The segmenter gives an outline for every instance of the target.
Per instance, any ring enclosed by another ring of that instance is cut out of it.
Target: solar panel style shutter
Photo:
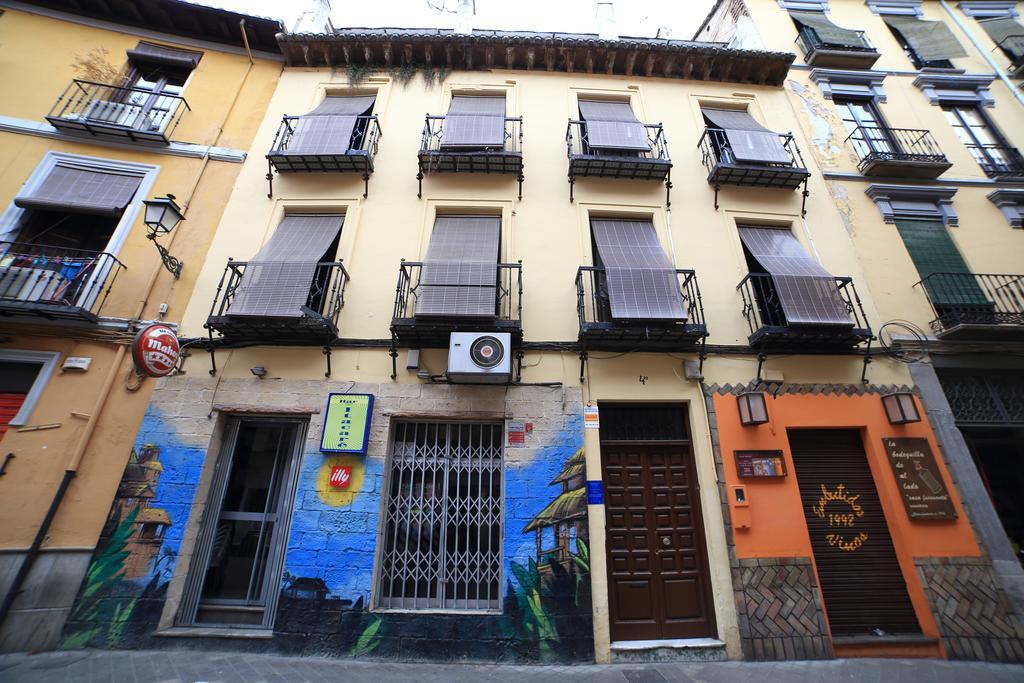
[[[819,325],[853,326],[849,310],[839,293],[834,277],[809,256],[795,237],[787,230],[779,229],[747,227],[739,227],[739,233],[743,244],[751,255],[770,275],[788,325]]]
[[[25,196],[15,198],[14,203],[21,208],[119,217],[136,193],[143,175],[95,168],[61,160],[49,173],[41,185]]]
[[[344,219],[343,215],[297,215],[285,217],[269,240],[248,263],[227,313],[231,316],[286,317],[298,318],[310,314],[307,305],[317,265],[341,229]]]
[[[636,118],[628,102],[614,102],[579,100],[580,115],[586,122],[587,143],[589,147],[600,149],[634,150],[649,151],[650,145],[645,126]]]
[[[485,96],[453,96],[443,127],[441,147],[504,147],[505,139],[505,127],[506,99],[503,95],[499,97]]]
[[[204,53],[179,49],[157,44],[140,41],[136,47],[125,52],[128,58],[132,63],[140,62],[148,64],[157,64],[172,67],[190,69],[195,69]]]
[[[1000,44],[1001,49],[1009,53],[1014,60],[1024,58],[1024,26],[1011,18],[995,18],[978,21],[980,25],[995,43]]]
[[[840,27],[831,22],[828,17],[821,13],[798,11],[789,11],[792,18],[802,25],[813,30],[821,41],[829,44],[846,46],[865,47],[864,41],[858,32]]]
[[[329,96],[313,110],[298,118],[287,148],[281,152],[287,154],[318,155],[344,154],[350,150],[358,117],[371,111],[375,101],[375,96],[340,97]]]
[[[642,220],[593,219],[591,223],[595,244],[601,261],[604,267],[612,318],[630,320],[683,320],[687,317],[675,270],[661,247],[651,222]]]
[[[500,216],[437,216],[421,273],[415,309],[416,316],[458,316],[495,317],[497,300],[497,269],[500,235]]]
[[[895,225],[921,278],[926,278],[934,273],[962,274],[969,277],[958,277],[954,276],[933,278],[923,283],[931,299],[937,306],[962,305],[987,305],[992,303],[979,286],[945,226],[940,220],[918,220],[896,219]]]
[[[953,33],[943,21],[931,21],[905,16],[883,16],[884,21],[891,27],[897,30],[916,55],[923,61],[939,61],[968,56],[966,52]]]
[[[736,161],[760,163],[778,163],[791,164],[792,160],[777,133],[762,126],[745,111],[710,109],[701,108],[703,114],[713,126],[724,130],[732,154]]]

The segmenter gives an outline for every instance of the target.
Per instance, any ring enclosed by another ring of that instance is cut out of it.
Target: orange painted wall
[[[879,395],[841,396],[781,395],[775,398],[767,394],[769,423],[746,427],[740,425],[736,397],[714,396],[726,482],[734,520],[736,510],[730,486],[745,485],[749,503],[750,529],[734,529],[737,558],[777,557],[813,557],[808,529],[805,520],[787,436],[787,428],[857,428],[861,433],[865,450],[909,593],[924,634],[937,637],[938,633],[913,561],[917,557],[977,556],[980,551],[938,444],[918,401],[922,422],[900,425],[889,425]],[[955,521],[912,522],[907,514],[882,442],[883,437],[922,437],[928,440],[958,515]],[[732,453],[736,450],[768,450],[783,450],[788,476],[780,479],[739,479]]]

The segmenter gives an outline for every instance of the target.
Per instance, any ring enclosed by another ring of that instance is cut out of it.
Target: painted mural
[[[384,485],[384,458],[345,455],[328,457],[314,450],[303,457],[272,640],[260,644],[282,653],[329,656],[498,661],[593,661],[590,579],[582,431],[579,417],[570,414],[531,458],[515,458],[505,466],[504,574],[506,583],[501,614],[426,614],[369,611],[381,496]],[[151,407],[129,460],[105,527],[65,631],[64,647],[156,647],[167,643],[151,636],[159,620],[206,453],[170,430],[157,409]],[[350,478],[344,490],[330,485],[331,472],[346,467]]]

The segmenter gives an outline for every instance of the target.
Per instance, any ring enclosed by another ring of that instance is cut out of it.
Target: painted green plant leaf
[[[381,617],[374,617],[361,634],[352,650],[351,654],[354,658],[366,655],[372,652],[379,646],[380,642],[378,637],[382,622]]]

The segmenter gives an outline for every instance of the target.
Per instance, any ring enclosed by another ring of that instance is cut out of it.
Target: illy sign
[[[180,347],[179,342],[173,330],[164,324],[152,324],[140,330],[136,336],[132,349],[135,366],[139,373],[153,377],[161,377],[170,373],[176,365],[180,357]]]
[[[329,483],[332,488],[339,488],[343,489],[348,488],[351,478],[351,467],[347,466],[332,466]]]

